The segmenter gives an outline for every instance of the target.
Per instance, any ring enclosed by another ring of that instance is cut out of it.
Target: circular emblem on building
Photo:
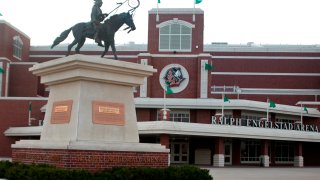
[[[187,86],[189,82],[189,75],[186,69],[182,66],[178,64],[171,64],[166,66],[165,66],[160,73],[159,80],[161,85],[163,89],[166,89],[166,86],[169,86],[172,90],[174,93],[178,93],[184,90]]]

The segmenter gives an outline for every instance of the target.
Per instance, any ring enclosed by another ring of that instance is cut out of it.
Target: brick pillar
[[[268,146],[268,141],[266,140],[261,140],[261,149],[260,162],[260,166],[265,167],[269,167],[269,161]]]
[[[241,118],[241,110],[234,110],[232,111],[233,113],[233,118]]]
[[[160,134],[160,144],[164,146],[168,149],[170,149],[170,136],[167,134]],[[171,161],[170,163],[171,156],[170,158],[171,154],[169,152],[168,157],[168,166],[170,166]]]
[[[213,166],[216,167],[224,167],[224,138],[220,137],[217,137],[215,140],[215,147],[213,159]]]
[[[296,142],[295,145],[295,151],[294,162],[294,166],[297,167],[303,167],[304,165],[304,161],[302,151],[303,153],[303,146],[302,142]]]
[[[168,149],[170,148],[169,145],[170,145],[169,136],[168,134],[160,134],[160,144],[164,146]]]
[[[271,122],[275,123],[276,121],[276,114],[274,113],[270,113],[271,118],[270,116],[271,120]]]

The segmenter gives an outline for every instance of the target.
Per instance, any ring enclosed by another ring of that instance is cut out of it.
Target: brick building
[[[144,84],[134,90],[139,132],[141,142],[160,143],[170,148],[172,164],[195,164],[220,166],[244,165],[267,166],[320,166],[320,135],[318,129],[320,125],[320,117],[318,97],[320,93],[320,47],[313,45],[257,45],[253,43],[242,45],[231,45],[224,43],[203,44],[204,12],[199,9],[154,9],[149,11],[148,45],[129,44],[117,47],[119,60],[151,65],[159,71],[146,80]],[[41,133],[41,125],[45,110],[46,98],[50,90],[39,83],[39,79],[27,70],[34,64],[56,59],[65,55],[67,48],[64,44],[51,50],[49,46],[30,46],[30,38],[7,22],[0,20],[0,68],[4,69],[0,76],[0,129],[2,133],[0,137],[0,155],[3,159],[11,157],[10,145],[19,139],[39,138]],[[86,45],[81,49],[83,54],[99,56],[102,50],[94,45]],[[170,115],[166,121],[160,113],[164,106],[170,110]],[[174,93],[163,96],[168,83]],[[105,57],[113,58],[110,53]],[[276,107],[270,107],[273,101]],[[28,109],[31,103],[32,111]]]

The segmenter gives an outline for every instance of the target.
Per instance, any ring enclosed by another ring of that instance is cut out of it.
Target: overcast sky
[[[203,2],[195,6],[204,10],[205,23],[204,36],[204,43],[207,44],[213,42],[227,42],[231,44],[245,44],[248,42],[253,42],[259,44],[320,44],[320,0],[203,0]],[[3,16],[0,17],[22,31],[30,37],[32,45],[51,45],[53,40],[63,31],[80,22],[90,21],[90,15],[94,0],[0,0],[0,12]],[[134,17],[137,30],[128,34],[124,31],[116,33],[116,44],[124,44],[133,41],[137,43],[147,43],[147,33],[148,11],[157,6],[157,0],[140,0],[141,4]],[[158,8],[193,8],[193,0],[162,0]],[[116,7],[116,2],[122,2],[125,0],[103,0],[102,12],[108,13]],[[117,13],[126,12],[129,8],[126,3],[119,9]],[[68,39],[62,43],[69,43],[73,39],[72,34],[70,34]],[[93,40],[87,40],[87,43],[93,43]]]

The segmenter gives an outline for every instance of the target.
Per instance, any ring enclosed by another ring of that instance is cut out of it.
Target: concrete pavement
[[[204,168],[209,170],[210,171],[210,175],[215,179],[213,180],[319,180],[320,178],[320,168],[304,168],[284,167],[261,168],[253,167],[241,167],[237,168],[231,167],[218,168],[204,167]]]

